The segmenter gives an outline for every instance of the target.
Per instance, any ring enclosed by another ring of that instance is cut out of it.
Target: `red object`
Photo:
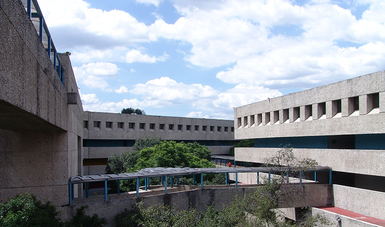
[[[231,167],[231,162],[230,163],[229,161],[228,166]]]

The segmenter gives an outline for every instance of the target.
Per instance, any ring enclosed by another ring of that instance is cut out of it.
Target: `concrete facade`
[[[254,148],[237,148],[235,152],[235,160],[240,161],[251,161],[257,163],[263,163],[280,149],[285,146],[292,148],[296,158],[313,158],[322,166],[330,166],[333,170],[334,206],[371,217],[384,219],[385,215],[384,205],[385,201],[385,120],[385,71],[378,72],[335,83],[235,108],[235,139],[254,139]]]
[[[228,154],[231,148],[234,144],[234,130],[233,121],[229,120],[200,119],[196,118],[167,117],[163,116],[139,115],[106,113],[90,112],[86,111],[84,114],[84,141],[83,155],[84,159],[88,164],[84,164],[84,174],[97,174],[104,173],[105,164],[99,165],[113,154],[132,151],[132,147],[135,141],[140,138],[160,138],[163,140],[169,140],[191,142],[197,142],[208,147],[212,154]],[[91,164],[94,160],[95,164]]]
[[[65,205],[68,201],[68,180],[70,176],[81,174],[80,161],[81,147],[83,132],[82,126],[83,112],[69,57],[65,54],[57,54],[56,62],[61,62],[61,73],[63,81],[56,70],[27,13],[21,1],[0,0],[0,24],[1,30],[0,41],[1,45],[0,52],[0,171],[0,202],[4,202],[11,197],[27,192],[32,193],[39,199],[46,201],[52,201],[57,206]],[[67,98],[69,92],[73,93],[74,100],[69,105]]]
[[[46,26],[40,26],[44,21],[37,2],[33,0],[31,10],[28,10],[27,1],[11,0],[0,0],[0,154],[0,204],[18,194],[28,192],[33,194],[42,201],[53,201],[54,205],[59,207],[68,204],[68,177],[93,173],[104,173],[105,165],[94,165],[83,168],[84,159],[107,159],[111,154],[129,151],[134,141],[139,138],[156,137],[166,140],[189,141],[199,141],[207,144],[213,153],[226,153],[232,145],[234,137],[233,121],[153,116],[138,116],[118,114],[83,112],[74,74],[68,53],[64,54],[57,53]],[[79,195],[81,188],[75,188],[75,197]],[[99,145],[107,141],[108,146]],[[99,122],[99,129],[94,126]],[[170,130],[172,124],[174,128]]]

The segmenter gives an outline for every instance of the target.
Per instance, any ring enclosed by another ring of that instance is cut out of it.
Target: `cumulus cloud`
[[[159,5],[163,0],[136,0],[136,2],[144,4],[150,4],[154,5],[158,7]]]
[[[83,64],[82,66],[78,67],[73,67],[76,79],[78,84],[83,84],[91,88],[97,88],[104,89],[108,86],[108,82],[105,80],[108,78],[115,76],[118,72],[119,69],[116,64],[104,62],[92,62],[94,63]]]
[[[115,92],[120,94],[123,93],[128,93],[129,92],[127,88],[126,87],[122,85],[119,89],[114,90]]]
[[[147,55],[143,54],[138,50],[131,50],[127,52],[125,56],[126,57],[125,59],[127,63],[141,62],[142,63],[155,63],[158,61],[164,61],[170,56],[166,54],[158,57],[151,57]]]

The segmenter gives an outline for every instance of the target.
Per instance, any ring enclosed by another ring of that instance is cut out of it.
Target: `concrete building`
[[[160,138],[163,140],[171,140],[179,142],[197,142],[208,147],[212,154],[228,154],[235,142],[233,121],[229,120],[204,119],[141,115],[119,114],[91,112],[86,111],[84,114],[84,135],[83,154],[84,174],[99,174],[104,172],[108,157],[115,153],[120,153],[128,151],[132,151],[132,147],[137,139],[142,138]]]
[[[233,121],[221,120],[168,117],[83,112],[77,86],[68,53],[64,54],[57,53],[55,46],[36,0],[0,0],[0,147],[0,204],[10,198],[22,193],[28,192],[33,194],[42,201],[51,201],[57,206],[68,204],[68,179],[73,176],[95,173],[104,173],[106,159],[112,154],[131,150],[135,140],[139,138],[156,137],[166,140],[197,142],[208,145],[214,154],[228,153],[234,137]],[[75,189],[75,198],[82,189]],[[83,161],[86,165],[83,172]]]
[[[322,166],[330,166],[333,170],[334,206],[363,215],[380,219],[384,219],[385,215],[385,162],[385,70],[351,79],[295,93],[235,108],[235,139],[254,139],[254,148],[237,148],[235,152],[235,160],[240,161],[251,161],[257,163],[264,163],[267,158],[273,156],[276,151],[285,146],[292,147],[295,155],[300,158],[313,158]]]

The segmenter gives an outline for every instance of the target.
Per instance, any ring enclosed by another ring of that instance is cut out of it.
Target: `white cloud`
[[[122,85],[119,89],[114,90],[115,92],[120,94],[123,93],[128,93],[129,92],[127,88],[126,87]]]
[[[137,71],[134,69],[130,69],[130,73],[133,73]]]
[[[154,5],[158,7],[159,5],[163,0],[136,0],[136,2],[144,4],[150,4]]]
[[[107,79],[114,76],[118,73],[119,68],[114,64],[105,62],[96,62],[92,63],[84,64],[80,67],[73,67],[73,68],[77,82],[79,85],[81,83],[91,88],[96,88],[105,89],[108,85],[107,81],[105,80]]]
[[[158,61],[165,61],[169,56],[166,54],[163,55],[158,57],[151,57],[147,55],[142,54],[139,50],[131,50],[127,52],[125,56],[126,56],[126,62],[129,63],[139,62],[144,63],[155,63]]]

